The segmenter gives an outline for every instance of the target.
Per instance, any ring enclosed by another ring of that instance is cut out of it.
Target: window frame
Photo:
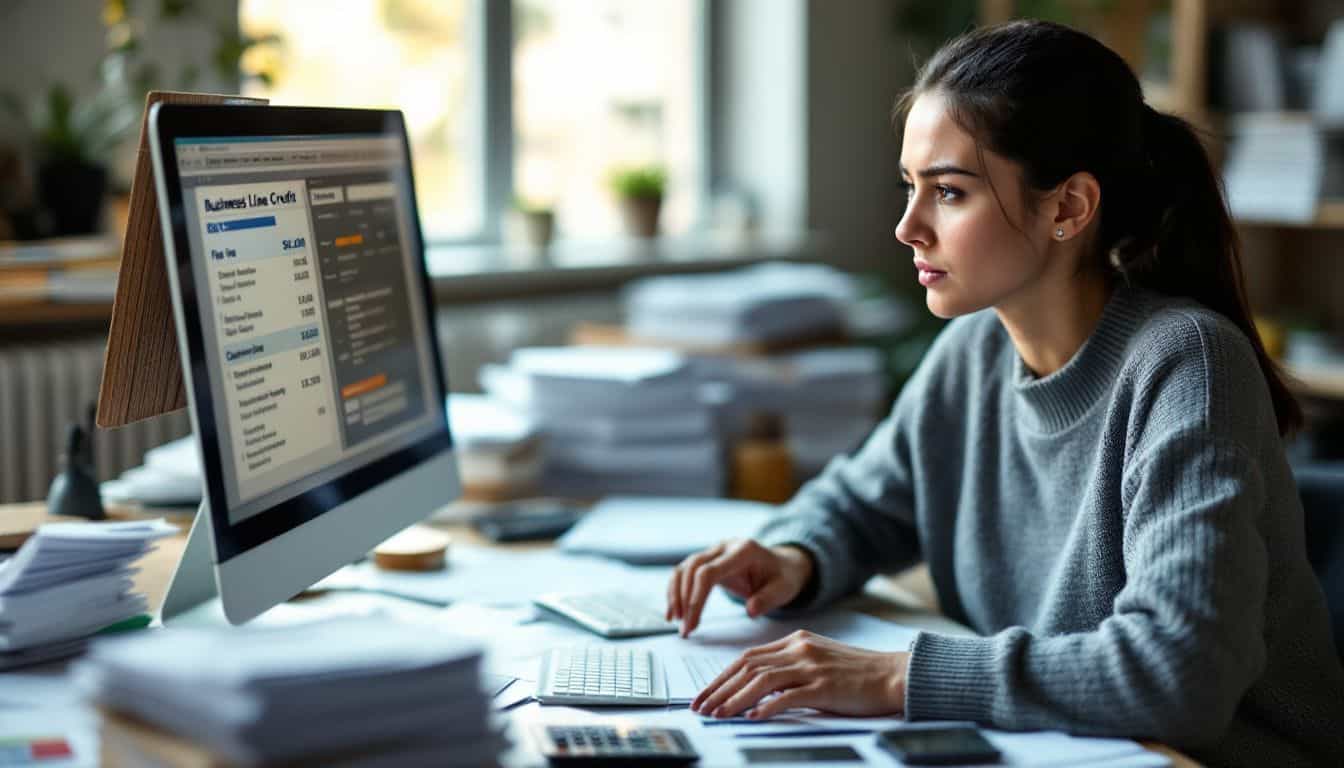
[[[503,245],[504,218],[514,198],[513,44],[513,0],[470,0],[469,22],[472,26],[470,38],[476,41],[473,93],[476,103],[477,125],[470,150],[479,160],[476,171],[482,206],[481,227],[477,233],[459,236],[428,236],[426,246],[481,245],[494,246]],[[693,52],[697,139],[699,143],[696,187],[696,209],[690,235],[704,229],[712,190],[713,154],[711,107],[714,102],[713,88],[714,52],[711,24],[713,0],[690,0],[693,4],[694,26]]]

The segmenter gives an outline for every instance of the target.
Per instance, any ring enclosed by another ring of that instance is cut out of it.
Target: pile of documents
[[[594,497],[615,493],[696,496],[717,496],[723,491],[724,475],[717,429],[709,406],[702,400],[700,377],[690,359],[672,350],[582,347],[528,348],[514,351],[508,365],[490,365],[482,369],[481,382],[489,394],[526,412],[547,435],[542,483],[543,491],[556,495]]]
[[[155,539],[176,534],[176,528],[160,520],[105,523],[53,523],[40,526],[13,557],[0,564],[0,670],[76,654],[83,650],[89,636],[102,629],[144,613],[147,607],[144,595],[132,592],[132,563],[150,550]]]
[[[492,501],[526,497],[535,493],[541,473],[544,437],[528,417],[509,405],[487,395],[453,393],[447,400],[450,426],[465,497],[479,500]]]
[[[725,345],[813,339],[840,335],[846,329],[846,306],[855,301],[858,294],[850,276],[824,265],[772,263],[724,273],[651,277],[634,282],[623,294],[627,331],[635,338],[677,342],[695,345]]]
[[[394,623],[342,619],[281,628],[177,628],[96,642],[76,668],[77,681],[105,715],[103,725],[105,758],[153,754],[170,741],[194,745],[202,755],[242,764],[385,765],[490,765],[506,744],[490,727],[488,698],[481,688],[481,650],[476,643],[436,633],[410,632]]]
[[[190,435],[146,451],[144,464],[126,471],[117,479],[101,483],[100,492],[105,502],[120,503],[136,503],[160,506],[196,506],[202,501],[204,481],[194,436]]]
[[[706,357],[697,362],[704,378],[725,383],[728,393],[718,415],[728,439],[738,439],[746,429],[754,413],[763,412],[780,416],[796,476],[802,480],[817,474],[832,457],[854,450],[874,428],[887,402],[886,384],[881,353],[872,347],[838,347],[752,358]]]

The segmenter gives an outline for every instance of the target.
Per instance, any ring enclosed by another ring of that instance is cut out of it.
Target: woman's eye
[[[963,194],[960,190],[953,187],[938,184],[935,188],[939,202],[952,202],[960,198]]]
[[[901,181],[899,185],[903,193],[907,200],[913,198],[914,194],[914,185],[907,181]]]

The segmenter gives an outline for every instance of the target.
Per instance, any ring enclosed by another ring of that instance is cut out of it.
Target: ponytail
[[[1287,436],[1303,427],[1302,408],[1286,384],[1284,372],[1268,355],[1252,320],[1240,257],[1240,242],[1225,202],[1219,178],[1195,130],[1182,118],[1157,111],[1143,104],[1143,143],[1146,157],[1126,191],[1109,213],[1103,205],[1102,243],[1111,243],[1106,249],[1109,264],[1122,279],[1168,295],[1189,297],[1230,319],[1250,341],[1271,396],[1280,434]]]
[[[1286,436],[1301,428],[1304,416],[1279,367],[1269,358],[1252,321],[1241,268],[1238,239],[1222,193],[1219,177],[1194,130],[1183,119],[1156,111],[1144,103],[1138,80],[1122,58],[1087,34],[1050,22],[1022,20],[971,31],[945,44],[922,68],[912,89],[898,101],[896,115],[901,114],[917,94],[938,91],[946,97],[953,119],[990,149],[1022,166],[1024,185],[1039,190],[1051,189],[1077,171],[1092,172],[1103,189],[1096,264],[1120,279],[1169,295],[1188,297],[1225,316],[1240,329],[1252,345],[1273,402],[1279,433]]]

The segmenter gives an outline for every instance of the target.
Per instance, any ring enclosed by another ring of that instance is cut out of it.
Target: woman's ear
[[[1071,239],[1084,232],[1095,217],[1099,208],[1101,196],[1100,185],[1092,174],[1085,172],[1077,172],[1067,179],[1057,188],[1054,205],[1056,209],[1051,226],[1050,238],[1059,241]]]

